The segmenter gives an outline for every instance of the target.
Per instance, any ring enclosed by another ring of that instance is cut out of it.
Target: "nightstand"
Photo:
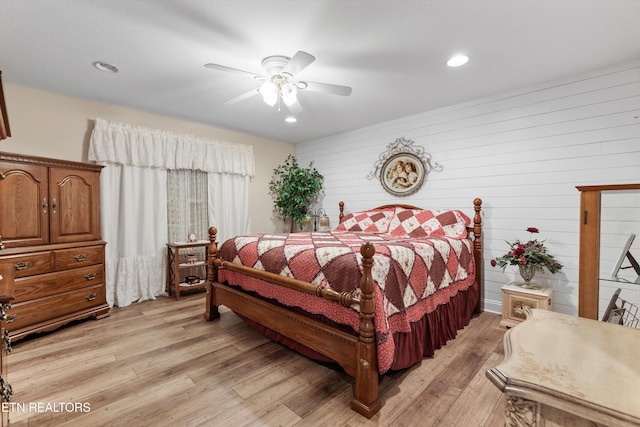
[[[209,241],[196,241],[192,242],[168,243],[167,256],[168,254],[166,292],[170,296],[173,289],[177,301],[179,300],[181,291],[191,290],[205,287],[206,283],[208,252]]]
[[[534,288],[524,288],[513,282],[502,287],[502,319],[499,325],[510,327],[515,326],[525,320],[524,306],[534,309],[552,310],[552,297],[553,291],[552,287],[538,286]]]

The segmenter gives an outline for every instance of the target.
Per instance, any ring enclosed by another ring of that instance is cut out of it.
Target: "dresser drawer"
[[[67,315],[76,314],[81,314],[83,310],[106,304],[106,292],[103,284],[93,286],[70,292],[39,299],[38,300],[12,304],[10,315],[15,315],[15,319],[11,322],[6,324],[6,329],[10,332],[29,326],[57,318],[62,318]]]
[[[58,250],[54,250],[54,263],[53,261],[55,271],[67,270],[69,269],[104,263],[104,245],[100,245]]]
[[[97,265],[77,269],[45,274],[37,276],[23,278],[15,280],[15,284],[14,303],[22,302],[83,288],[94,285],[104,283],[104,270],[102,265]]]
[[[24,277],[46,273],[52,271],[52,259],[50,250],[45,252],[40,252],[28,254],[11,255],[0,258],[4,263],[8,263],[14,265],[14,278]]]

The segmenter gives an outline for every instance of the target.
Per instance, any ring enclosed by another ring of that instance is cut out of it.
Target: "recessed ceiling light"
[[[95,61],[94,63],[93,61],[93,66],[97,69],[104,72],[111,73],[115,73],[119,72],[119,69],[115,66],[111,64],[101,61]]]
[[[451,67],[457,67],[463,65],[467,63],[469,59],[466,55],[456,55],[452,57],[447,61],[447,65]]]
[[[289,116],[290,117],[286,117],[285,120],[288,123],[293,123],[297,122],[297,119],[295,117]]]

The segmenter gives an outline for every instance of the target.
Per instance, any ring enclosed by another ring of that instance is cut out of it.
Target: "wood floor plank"
[[[496,353],[490,353],[482,367],[478,370],[473,378],[460,394],[447,413],[437,426],[449,426],[453,427],[464,426],[480,426],[485,425],[496,405],[500,401],[502,394],[500,390],[487,380],[485,373],[488,369],[497,365],[503,360],[503,355]]]
[[[385,406],[370,420],[349,409],[354,381],[337,366],[330,366],[307,359],[257,333],[223,306],[220,319],[210,322],[203,320],[204,293],[193,293],[181,297],[180,301],[165,297],[113,309],[109,318],[76,322],[50,333],[39,334],[14,343],[14,351],[8,357],[10,381],[14,390],[13,401],[24,405],[53,402],[89,403],[91,412],[11,411],[11,426],[133,426],[137,427],[156,426],[341,426],[464,425],[486,427],[502,425],[504,402],[501,395],[485,376],[485,370],[501,361],[504,329],[499,327],[500,316],[484,312],[432,357],[409,369],[386,374],[380,378],[381,398]]]

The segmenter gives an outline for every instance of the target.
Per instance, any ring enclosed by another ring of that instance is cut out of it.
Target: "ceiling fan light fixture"
[[[290,123],[296,123],[297,121],[297,119],[296,118],[292,116],[289,116],[285,118],[285,122]]]
[[[265,94],[264,96],[263,94],[263,99],[266,104],[272,107],[276,104],[277,100],[277,94]]]
[[[282,87],[281,90],[282,97],[284,102],[287,106],[291,106],[293,104],[297,102],[297,88],[294,84],[286,82]]]
[[[351,87],[325,83],[298,81],[295,77],[315,60],[315,56],[299,50],[292,58],[280,55],[266,56],[262,61],[264,75],[257,75],[252,72],[212,63],[206,63],[205,67],[214,70],[248,76],[263,82],[260,87],[225,101],[224,104],[231,104],[251,97],[257,94],[261,94],[265,103],[273,108],[276,104],[279,112],[282,104],[286,104],[291,114],[299,114],[303,109],[297,99],[297,91],[306,89],[312,92],[322,92],[335,95],[348,96],[352,93]]]
[[[447,61],[447,65],[450,67],[456,67],[461,66],[467,63],[469,59],[466,55],[460,54],[452,57]]]
[[[266,71],[267,75],[271,77],[279,74],[283,68],[287,65],[291,58],[285,56],[277,55],[273,55],[275,56],[270,56],[263,59],[262,64],[264,70]]]
[[[259,92],[262,94],[264,102],[270,106],[274,106],[277,101],[278,95],[278,88],[272,81],[267,81],[260,87]]]

